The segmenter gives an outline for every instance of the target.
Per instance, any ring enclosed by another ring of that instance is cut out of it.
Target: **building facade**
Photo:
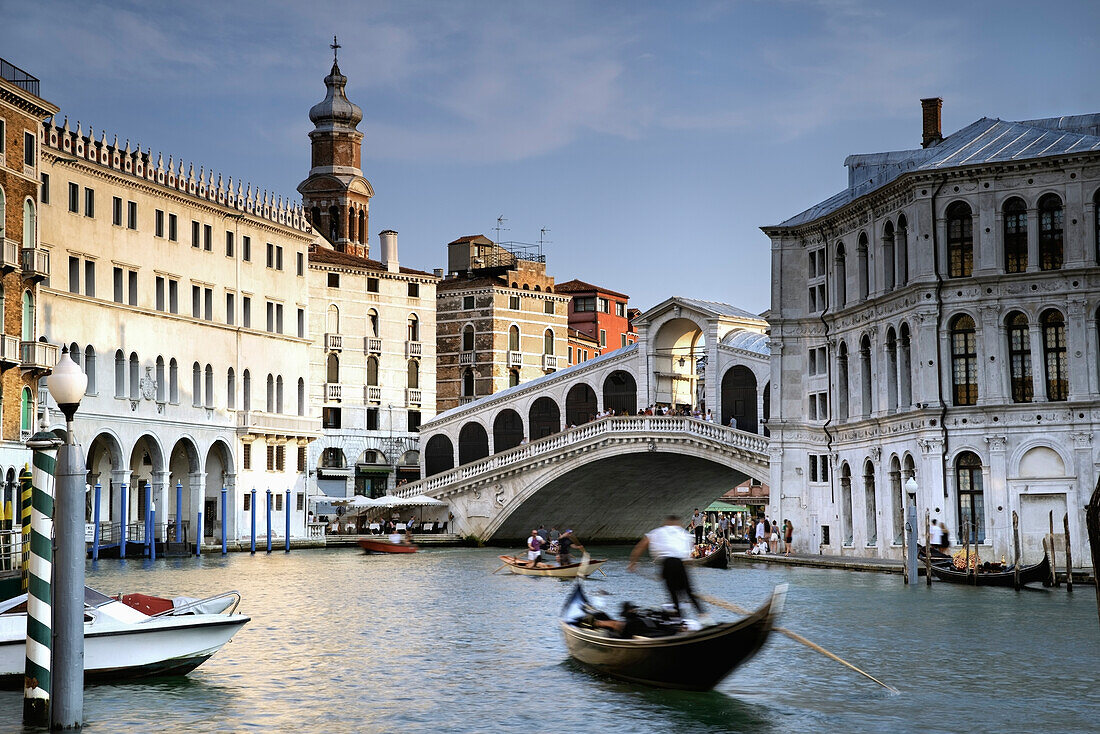
[[[558,284],[557,293],[572,296],[568,308],[569,328],[585,335],[595,342],[596,348],[590,356],[597,356],[634,343],[637,339],[629,315],[629,296],[575,279]],[[569,365],[583,360],[580,355],[576,355],[571,342],[569,357]],[[590,348],[579,338],[576,347],[585,350]]]
[[[440,412],[567,366],[567,296],[556,294],[553,278],[547,275],[544,257],[515,248],[509,249],[480,235],[460,238],[448,245],[448,274],[437,286],[437,402]]]
[[[40,240],[41,197],[39,158],[42,121],[57,112],[57,108],[40,97],[39,80],[0,58],[0,246],[0,327],[0,480],[6,489],[0,501],[14,499],[19,471],[30,462],[30,452],[23,444],[37,428],[38,377],[48,374],[59,357],[57,346],[39,341],[41,332],[40,283],[51,275],[50,259]]]
[[[1063,548],[1063,515],[1067,516],[1072,543],[1084,548],[1084,507],[1096,482],[1099,445],[1094,439],[1100,415],[1098,332],[1100,321],[1100,244],[1097,214],[1100,197],[1100,114],[1014,122],[983,118],[944,138],[939,125],[941,100],[924,100],[923,148],[848,157],[849,188],[779,225],[764,228],[772,242],[771,374],[776,393],[771,421],[771,516],[792,519],[810,550],[860,556],[901,557],[904,504],[915,503],[922,525],[925,513],[947,525],[954,543],[966,535],[984,559],[1012,558],[1013,516],[1018,517],[1024,563],[1039,560],[1053,514],[1056,547]],[[904,489],[911,477],[919,489]]]

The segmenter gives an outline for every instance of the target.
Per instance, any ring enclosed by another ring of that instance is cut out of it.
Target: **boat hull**
[[[369,553],[387,553],[391,554],[414,553],[418,551],[417,545],[407,545],[392,543],[388,541],[362,538],[358,542],[359,546],[365,551]]]
[[[511,556],[499,556],[500,560],[507,566],[512,573],[520,575],[565,578],[575,578],[582,575],[582,563],[569,564],[565,566],[557,566],[542,568],[531,568],[525,565],[527,561]],[[591,560],[583,570],[583,575],[588,576],[595,572],[607,560]]]
[[[956,569],[953,565],[932,563],[931,568],[932,574],[939,580],[944,582],[982,586],[1015,587],[1014,571],[980,572],[969,576],[965,570]],[[1032,583],[1047,583],[1050,573],[1050,567],[1048,555],[1044,555],[1043,559],[1038,563],[1020,569],[1020,586]]]
[[[729,568],[729,554],[727,546],[721,545],[705,557],[687,559],[683,562],[688,565],[725,569]]]

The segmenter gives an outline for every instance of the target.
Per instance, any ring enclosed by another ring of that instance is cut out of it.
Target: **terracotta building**
[[[590,345],[580,338],[570,344],[569,364],[574,364],[588,358],[581,359],[585,352],[590,352],[591,358],[634,343],[637,339],[628,316],[629,296],[575,279],[558,284],[557,293],[571,296],[568,312],[569,327],[595,342],[595,349],[590,350]],[[581,349],[581,355],[576,354],[577,349]]]

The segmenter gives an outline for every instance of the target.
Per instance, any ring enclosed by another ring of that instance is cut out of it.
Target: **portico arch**
[[[152,488],[151,496],[154,502],[161,501],[157,503],[158,525],[163,525],[166,517],[164,510],[164,502],[160,495],[166,493],[165,483],[167,479],[167,460],[159,440],[155,435],[147,433],[141,436],[135,443],[130,455],[129,465],[131,481],[128,490],[128,518],[131,522],[142,523],[144,518],[147,502],[145,489],[147,485]]]
[[[522,417],[514,410],[507,408],[496,414],[493,426],[493,440],[494,452],[498,453],[513,448],[521,443],[524,436]]]
[[[462,426],[459,436],[459,464],[463,465],[489,456],[488,437],[484,427],[479,422],[471,421]]]
[[[450,438],[443,434],[437,434],[429,438],[425,446],[425,476],[428,477],[454,468],[455,463],[454,448]]]
[[[176,497],[177,484],[182,487],[182,515],[180,519],[187,530],[187,538],[192,541],[195,536],[196,515],[202,508],[202,498],[205,487],[200,476],[202,469],[202,461],[200,453],[194,440],[188,436],[183,436],[174,444],[170,455],[167,494],[168,507],[164,507],[164,520],[175,518],[177,510]]]
[[[122,449],[119,439],[111,431],[102,431],[90,442],[86,460],[87,473],[87,483],[92,486],[98,483],[101,487],[101,495],[100,518],[101,522],[120,522],[120,502],[121,484],[128,481],[129,473],[124,462]]]
[[[581,382],[573,385],[567,393],[565,402],[566,414],[566,424],[573,426],[580,425],[593,419],[597,411],[597,403],[595,391],[586,383]]]
[[[722,377],[720,397],[721,411],[721,421],[723,425],[730,425],[730,419],[734,417],[738,429],[754,433],[758,432],[757,403],[757,382],[755,374],[748,367],[741,365],[733,365]]]
[[[686,407],[696,406],[696,360],[704,355],[706,324],[684,315],[667,320],[657,328],[654,339],[653,364],[655,380],[655,391],[654,402]]]
[[[529,411],[529,418],[530,440],[536,440],[560,432],[561,428],[560,410],[556,402],[550,398],[543,396],[535,400]]]
[[[610,373],[605,379],[603,385],[603,402],[604,410],[612,410],[617,414],[634,414],[638,412],[637,399],[637,384],[633,375],[620,369]]]
[[[205,489],[203,503],[203,529],[204,537],[213,538],[220,536],[222,523],[227,523],[227,536],[235,538],[236,530],[233,526],[235,499],[235,477],[233,455],[230,447],[223,439],[216,439],[208,451],[204,465],[205,481]],[[220,497],[222,487],[227,488],[227,517],[222,516]]]

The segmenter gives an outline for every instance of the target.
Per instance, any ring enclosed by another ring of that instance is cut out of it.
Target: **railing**
[[[31,248],[24,247],[22,250],[22,268],[24,277],[31,278],[44,279],[50,275],[50,256],[48,251],[44,249],[31,247]]]
[[[406,358],[417,357],[422,356],[422,342],[416,341],[406,341]]]
[[[543,369],[558,369],[558,358],[556,355],[548,354],[542,354],[542,363]]]
[[[523,356],[522,352],[514,351],[509,351],[507,357],[509,367],[521,367],[523,363]]]
[[[0,530],[0,571],[16,571],[21,569],[24,558],[24,552],[29,553],[29,547],[25,548],[24,539],[19,528],[9,530]],[[29,536],[26,540],[29,546]]]
[[[50,372],[58,360],[60,351],[58,346],[46,342],[34,341],[22,341],[20,349],[20,355],[23,368]]]
[[[422,393],[421,389],[411,388],[407,388],[406,393],[406,405],[421,405]]]
[[[369,403],[381,403],[381,387],[376,385],[365,385],[365,401]]]
[[[40,80],[34,77],[27,72],[0,58],[0,77],[14,84],[25,91],[35,96],[39,96]]]
[[[0,255],[0,268],[7,270],[13,269],[21,266],[20,243],[9,239],[3,239],[3,249]]]
[[[368,354],[381,354],[382,350],[382,342],[381,338],[373,337],[365,337],[365,352]]]
[[[535,458],[557,453],[573,445],[599,438],[624,434],[639,434],[688,435],[709,440],[758,455],[767,455],[769,440],[763,436],[687,417],[643,416],[624,416],[603,418],[511,449],[402,486],[395,494],[400,497],[431,493],[501,468],[528,461]]]
[[[299,435],[320,432],[320,423],[318,419],[301,416],[293,416],[255,411],[237,411],[237,429],[251,433],[281,435]]]
[[[472,365],[474,362],[474,351],[464,351],[460,352],[459,359],[459,366],[468,365]]]
[[[320,540],[325,538],[325,529],[328,523],[314,523],[308,523],[308,536],[310,540]]]
[[[459,405],[465,405],[473,403],[477,399],[476,396],[461,396],[459,400]]]
[[[336,383],[325,383],[325,402],[337,402],[342,400],[342,384]]]
[[[333,333],[327,333],[324,335],[325,343],[325,351],[342,351],[342,335]]]
[[[3,335],[0,338],[0,362],[17,363],[21,360],[20,345],[20,341],[18,337],[10,335]]]

